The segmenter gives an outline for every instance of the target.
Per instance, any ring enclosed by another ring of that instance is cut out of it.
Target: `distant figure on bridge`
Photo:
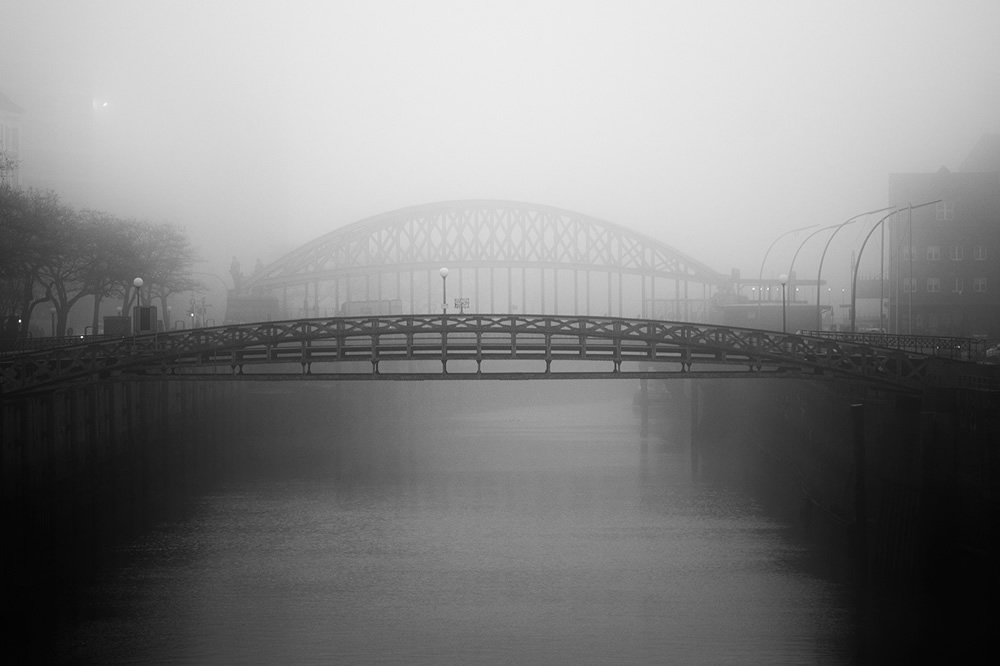
[[[240,262],[234,254],[229,271],[234,283],[234,291],[238,293],[241,289],[242,274]]]

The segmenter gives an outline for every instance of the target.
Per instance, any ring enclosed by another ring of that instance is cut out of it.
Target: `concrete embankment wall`
[[[223,482],[250,477],[316,474],[363,474],[367,470],[406,466],[410,433],[423,421],[427,397],[417,384],[394,382],[344,382],[218,381],[183,379],[108,381],[20,397],[6,397],[2,403],[3,536],[0,540],[0,563],[3,573],[3,625],[15,635],[41,640],[58,625],[76,621],[79,605],[96,573],[113,564],[118,547],[164,520],[190,508],[197,497]]]
[[[884,581],[897,580],[908,587],[926,574],[933,561],[945,556],[984,561],[990,554],[989,533],[995,533],[1000,442],[1000,416],[995,395],[973,391],[939,391],[920,396],[868,392],[848,383],[796,380],[763,381],[704,381],[697,384],[694,431],[706,472],[754,481],[786,516],[815,531],[817,539],[852,539],[858,516],[858,473],[851,405],[860,405],[863,416],[864,502],[866,548],[870,569]]]
[[[4,531],[2,541],[4,627],[15,632],[42,633],[62,621],[72,621],[79,594],[105,562],[111,547],[180,507],[219,474],[242,425],[238,384],[201,381],[108,381],[26,396],[2,399],[2,459]]]
[[[872,632],[964,637],[974,643],[989,635],[981,608],[1000,591],[996,569],[1000,516],[997,492],[1000,479],[1000,406],[996,393],[971,390],[931,390],[920,396],[878,393],[847,383],[800,380],[704,381],[695,391],[693,438],[705,471],[749,483],[771,507],[799,526],[813,545],[824,573],[860,588]],[[860,448],[852,419],[860,415]]]

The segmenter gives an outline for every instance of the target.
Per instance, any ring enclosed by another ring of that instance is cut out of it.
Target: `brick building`
[[[1000,134],[986,134],[956,172],[943,167],[935,173],[889,174],[889,203],[902,209],[890,222],[888,328],[891,332],[1000,339]],[[907,206],[937,200],[942,201],[919,209],[907,210]]]

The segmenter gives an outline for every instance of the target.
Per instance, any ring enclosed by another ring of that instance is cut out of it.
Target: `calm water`
[[[643,439],[628,402],[592,403],[512,408],[443,418],[435,430],[413,438],[401,455],[406,464],[350,474],[277,474],[228,485],[201,499],[183,520],[163,525],[129,547],[124,566],[101,580],[88,606],[90,617],[60,643],[59,653],[69,661],[97,663],[516,663],[849,664],[852,644],[850,601],[843,589],[808,572],[802,547],[788,529],[740,491],[693,480],[686,445],[656,433]]]

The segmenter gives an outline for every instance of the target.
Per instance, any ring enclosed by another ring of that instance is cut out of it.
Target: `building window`
[[[963,246],[953,246],[949,248],[949,259],[953,261],[959,261],[963,260],[964,256]]]
[[[962,277],[956,277],[954,281],[952,292],[960,294],[964,291],[964,281]]]
[[[973,259],[977,261],[985,261],[987,258],[987,249],[985,245],[978,245],[974,247]]]
[[[987,278],[983,277],[978,277],[973,279],[973,291],[977,293],[981,293],[986,292],[987,288]]]
[[[919,257],[916,246],[911,246],[907,245],[902,247],[903,261],[910,261],[912,257],[914,259],[920,258]]]
[[[940,246],[927,246],[926,251],[926,257],[928,261],[936,261],[940,259]]]
[[[950,221],[954,219],[954,203],[947,201],[941,201],[937,203],[936,210],[936,221]]]
[[[940,292],[940,278],[933,277],[927,279],[927,293],[936,293]]]
[[[903,278],[902,282],[903,288],[904,293],[916,292],[916,278]]]

